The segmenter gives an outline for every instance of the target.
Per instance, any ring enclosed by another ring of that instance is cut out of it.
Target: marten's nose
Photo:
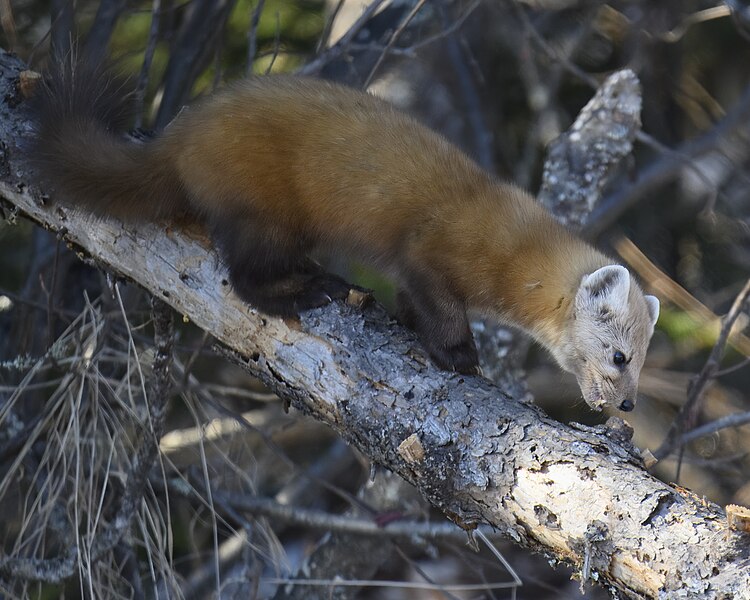
[[[629,412],[633,410],[634,408],[634,404],[631,400],[627,399],[622,401],[619,407],[620,410],[625,412]]]

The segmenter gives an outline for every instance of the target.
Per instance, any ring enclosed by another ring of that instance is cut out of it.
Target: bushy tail
[[[163,146],[158,140],[146,143],[125,140],[122,133],[130,123],[132,98],[122,80],[114,76],[104,64],[78,62],[75,53],[71,53],[54,66],[44,77],[32,105],[35,136],[31,158],[43,182],[54,190],[54,197],[61,197],[98,215],[113,215],[125,220],[152,220],[170,216],[186,206],[180,184]]]

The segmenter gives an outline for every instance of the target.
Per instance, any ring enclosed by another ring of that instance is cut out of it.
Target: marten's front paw
[[[323,306],[333,301],[339,301],[350,300],[352,291],[359,293],[361,298],[350,303],[360,305],[365,304],[371,296],[370,291],[355,285],[350,284],[338,276],[326,273],[322,273],[313,276],[306,282],[305,289],[298,293],[296,299],[298,306],[298,311],[301,311]]]
[[[478,362],[478,355],[476,347],[473,341],[461,343],[447,348],[431,348],[430,353],[434,361],[440,368],[469,375],[479,375],[481,372]]]
[[[338,276],[327,273],[321,273],[310,278],[306,285],[307,289],[306,291],[313,295],[317,293],[322,293],[328,298],[328,302],[335,300],[345,300],[348,296],[350,290],[354,287]]]
[[[336,298],[331,295],[328,290],[318,287],[312,287],[296,294],[289,301],[293,303],[294,313],[298,314],[301,312],[327,305]]]

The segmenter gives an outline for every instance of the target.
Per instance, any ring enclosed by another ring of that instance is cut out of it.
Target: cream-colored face
[[[602,267],[593,273],[583,277],[574,302],[572,322],[567,345],[568,355],[563,367],[575,374],[586,403],[594,409],[600,409],[604,406],[612,406],[624,411],[631,411],[636,403],[639,376],[659,312],[659,301],[655,297],[644,295],[632,279],[627,269],[618,265]]]

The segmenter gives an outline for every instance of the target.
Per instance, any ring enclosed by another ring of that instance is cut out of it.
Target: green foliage
[[[323,0],[267,0],[263,6],[256,32],[257,47],[253,68],[254,73],[265,73],[272,62],[274,72],[290,71],[302,64],[304,57],[313,51],[324,27]],[[218,61],[214,61],[198,81],[196,87],[197,93],[213,85],[217,64],[229,80],[245,73],[248,54],[248,38],[253,14],[257,6],[257,0],[238,0],[228,19],[220,47]],[[134,75],[140,71],[151,28],[150,2],[141,2],[138,10],[127,12],[119,21],[111,41],[110,49],[113,56],[121,57],[123,70],[127,73]],[[157,46],[151,70],[151,87],[149,91],[153,93],[166,67],[169,53],[168,43],[162,41]]]
[[[253,69],[255,73],[264,73],[276,52],[276,40],[278,39],[278,56],[274,62],[274,71],[289,71],[300,65],[305,55],[313,50],[324,27],[323,3],[318,1],[307,1],[295,2],[287,0],[266,0],[256,32],[258,49]],[[247,52],[247,41],[252,15],[257,4],[255,0],[239,0],[228,21],[225,42],[227,60],[225,66],[230,68],[245,64]]]
[[[663,331],[676,343],[685,346],[696,348],[705,348],[710,347],[715,343],[717,331],[715,324],[705,324],[689,313],[664,304],[660,311],[658,327]]]
[[[350,266],[349,275],[351,280],[363,287],[373,290],[377,299],[391,310],[395,309],[396,303],[396,290],[392,281],[384,276],[379,272],[359,263]]]

